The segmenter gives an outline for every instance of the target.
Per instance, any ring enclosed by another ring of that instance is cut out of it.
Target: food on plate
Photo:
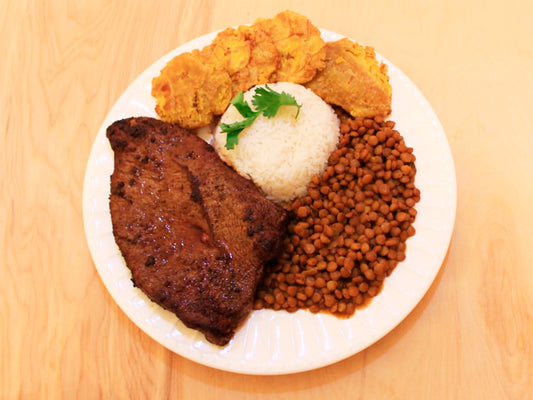
[[[260,19],[256,21],[254,25],[266,31],[270,36],[279,52],[281,59],[280,67],[274,73],[272,82],[281,82],[304,83],[312,79],[318,71],[322,70],[325,66],[325,58],[326,54],[324,49],[325,43],[321,36],[320,30],[311,23],[309,19],[304,16],[288,10],[277,14],[274,18],[268,19]]]
[[[286,81],[303,84],[313,78],[325,65],[325,44],[318,29],[305,17],[290,11],[285,11],[270,19],[260,19],[252,25],[226,29],[217,34],[212,43],[202,49],[180,54],[166,64],[159,76],[152,79],[152,95],[156,100],[156,112],[162,120],[178,124],[184,128],[193,129],[209,125],[215,117],[223,113],[234,95],[241,91],[245,91],[254,86],[270,82]]]
[[[217,69],[226,70],[230,76],[232,83],[232,93],[236,94],[240,91],[245,91],[257,84],[267,83],[280,64],[280,56],[271,37],[261,29],[255,26],[241,26],[236,29],[228,28],[219,33],[210,45],[206,46],[202,51],[202,55],[208,64],[217,65]]]
[[[284,309],[291,312],[304,308],[314,312],[326,311],[339,316],[351,316],[357,308],[366,304],[381,291],[384,280],[405,257],[406,239],[416,233],[413,225],[416,215],[415,205],[420,199],[420,192],[414,185],[416,170],[413,149],[408,147],[392,121],[384,121],[382,117],[370,118],[351,118],[344,115],[341,122],[341,136],[338,148],[330,154],[327,168],[323,174],[314,176],[306,194],[286,206],[290,212],[288,234],[284,241],[284,251],[274,266],[267,269],[257,293],[255,308]]]
[[[292,312],[300,309],[349,316],[379,293],[384,280],[405,257],[406,240],[416,232],[413,226],[420,194],[414,183],[416,171],[413,149],[408,147],[392,121],[384,121],[391,111],[391,88],[385,64],[377,62],[373,48],[360,45],[348,39],[325,43],[318,29],[305,17],[288,10],[268,19],[258,19],[253,25],[222,30],[208,46],[175,56],[152,81],[152,92],[160,120],[144,117],[130,118],[113,123],[106,132],[115,155],[115,169],[111,178],[110,210],[115,238],[136,285],[154,302],[176,314],[185,325],[202,332],[210,342],[225,346],[252,309],[270,308]],[[192,130],[216,125],[209,145]]]
[[[293,96],[285,92],[278,93],[267,85],[263,87],[258,87],[254,90],[254,94],[251,101],[253,108],[244,97],[243,92],[239,92],[231,102],[243,119],[228,123],[220,123],[221,132],[226,133],[226,142],[224,147],[229,150],[233,149],[238,143],[238,136],[245,128],[251,126],[258,116],[263,115],[268,118],[273,118],[282,106],[295,106],[297,110],[293,118],[297,118],[301,107]]]
[[[162,120],[179,124],[182,128],[195,128],[207,125],[212,122],[214,116],[223,113],[232,97],[232,81],[227,71],[215,68],[215,66],[204,62],[199,51],[195,50],[190,53],[182,53],[171,60],[162,71],[160,75],[152,80],[152,95],[157,99],[156,111]]]
[[[243,116],[235,106],[231,105],[222,117],[214,135],[213,144],[222,159],[242,175],[252,180],[270,198],[278,202],[285,202],[304,195],[313,175],[321,174],[326,166],[329,155],[337,146],[339,135],[339,121],[333,109],[310,90],[300,85],[284,82],[255,87],[244,94],[244,102],[253,103],[259,91],[267,89],[275,93],[293,96],[300,107],[282,105],[274,116],[257,115],[250,126],[246,127],[239,133],[238,144],[230,149],[226,147],[227,135],[222,126],[237,123],[243,120]]]
[[[377,61],[373,47],[364,47],[345,38],[334,42],[328,42],[325,47],[326,53],[326,67],[315,76],[316,77],[305,85],[322,98],[328,103],[340,106],[354,117],[363,117],[386,116],[391,112],[391,91],[386,65]]]
[[[132,273],[132,280],[151,300],[177,315],[184,324],[203,333],[209,341],[218,345],[225,345],[252,309],[256,288],[262,276],[264,264],[276,255],[286,224],[286,210],[265,198],[252,182],[242,177],[220,160],[211,146],[191,132],[156,119],[140,117],[117,121],[107,128],[107,136],[113,149],[115,166],[111,179],[110,209],[114,236],[127,265]]]
[[[156,101],[156,112],[162,120],[177,124],[184,128],[195,129],[209,125],[226,110],[231,100],[238,92],[247,90],[256,85],[275,82],[287,82],[304,84],[327,103],[339,106],[355,117],[388,116],[391,111],[391,90],[386,65],[378,62],[373,47],[362,46],[346,38],[333,42],[325,43],[318,29],[305,17],[291,11],[285,11],[269,19],[259,19],[252,25],[226,29],[220,32],[211,43],[202,49],[180,54],[171,60],[152,81],[152,94]]]

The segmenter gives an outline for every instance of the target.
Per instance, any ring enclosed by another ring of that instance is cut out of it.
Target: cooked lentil
[[[291,217],[283,252],[276,264],[265,271],[265,276],[257,292],[254,309],[269,308],[293,312],[299,309],[308,309],[312,312],[327,312],[340,316],[350,317],[356,309],[364,306],[381,291],[385,279],[405,257],[407,238],[415,234],[413,223],[416,217],[415,205],[420,199],[420,191],[414,185],[416,171],[414,150],[407,146],[399,132],[394,129],[396,123],[379,118],[352,118],[342,114],[341,118],[339,147],[329,156],[328,166],[321,176],[315,175],[310,184],[306,195],[286,205]]]

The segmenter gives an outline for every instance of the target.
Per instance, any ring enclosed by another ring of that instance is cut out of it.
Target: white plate
[[[405,318],[423,297],[440,269],[450,242],[455,218],[456,200],[456,185],[453,159],[443,128],[430,105],[413,83],[395,66],[378,55],[387,65],[393,91],[391,116],[407,145],[414,148],[417,169],[416,184],[421,191],[421,198],[416,207],[418,214],[415,222],[416,234],[408,240],[406,258],[385,281],[383,290],[365,309],[359,310],[349,319],[339,319],[332,316],[299,311],[292,314],[282,311],[262,310],[253,312],[229,344],[224,349],[211,344],[199,333],[186,327],[171,313],[154,304],[139,290],[132,285],[130,273],[114,240],[109,208],[110,176],[113,170],[113,154],[105,135],[107,126],[116,120],[133,116],[156,116],[154,109],[155,103],[151,95],[151,79],[156,76],[171,58],[180,53],[203,47],[212,41],[217,33],[211,33],[186,43],[160,59],[139,76],[126,90],[107,115],[96,137],[87,165],[83,196],[83,209],[86,237],[97,270],[111,296],[135,324],[155,340],[174,352],[202,364],[224,370],[248,374],[285,374],[314,369],[344,359],[370,346],[389,332]],[[339,40],[341,36],[329,31],[321,30],[325,41]]]

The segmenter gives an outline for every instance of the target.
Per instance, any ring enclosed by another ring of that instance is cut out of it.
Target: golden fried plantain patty
[[[208,63],[216,65],[216,68],[225,69],[231,77],[233,94],[247,90],[256,85],[267,83],[280,64],[280,56],[270,36],[258,27],[254,26],[241,26],[236,29],[229,28],[219,33],[212,43],[201,51]]]
[[[305,85],[312,90],[325,101],[342,107],[354,117],[364,117],[387,116],[391,111],[391,97],[392,91],[387,72],[386,65],[378,63],[375,57],[375,53],[373,47],[364,47],[345,38],[337,41],[326,43],[326,67],[315,76],[316,77]]]
[[[163,121],[175,123],[186,129],[191,129],[207,125],[212,122],[213,116],[223,113],[232,97],[232,83],[228,72],[222,69],[216,69],[215,66],[204,62],[201,54],[197,49],[190,53],[183,53],[174,58],[165,66],[160,75],[152,80],[152,95],[157,99],[156,112]]]
[[[299,84],[304,83],[312,79],[318,71],[322,70],[325,66],[325,43],[321,36],[320,30],[309,21],[306,17],[288,10],[278,14],[273,19],[259,19],[254,24],[268,33],[280,54],[281,60],[280,68],[277,69],[273,75],[272,82],[290,82]]]

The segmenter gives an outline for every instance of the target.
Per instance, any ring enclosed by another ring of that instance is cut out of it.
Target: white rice
[[[308,185],[314,174],[321,174],[326,167],[330,153],[336,148],[339,137],[339,120],[331,107],[309,89],[297,84],[283,82],[268,84],[269,87],[279,93],[283,91],[294,96],[298,104],[302,105],[297,118],[295,119],[297,108],[293,106],[282,106],[273,118],[267,118],[260,114],[251,126],[244,129],[238,136],[239,142],[231,151],[224,148],[226,141],[226,133],[222,133],[219,125],[215,131],[213,144],[222,159],[242,175],[250,179],[263,190],[268,197],[279,202],[286,202],[306,194]],[[230,124],[244,119],[232,104],[221,118],[221,123]],[[251,101],[255,91],[255,87],[244,94],[244,97],[253,108]]]

